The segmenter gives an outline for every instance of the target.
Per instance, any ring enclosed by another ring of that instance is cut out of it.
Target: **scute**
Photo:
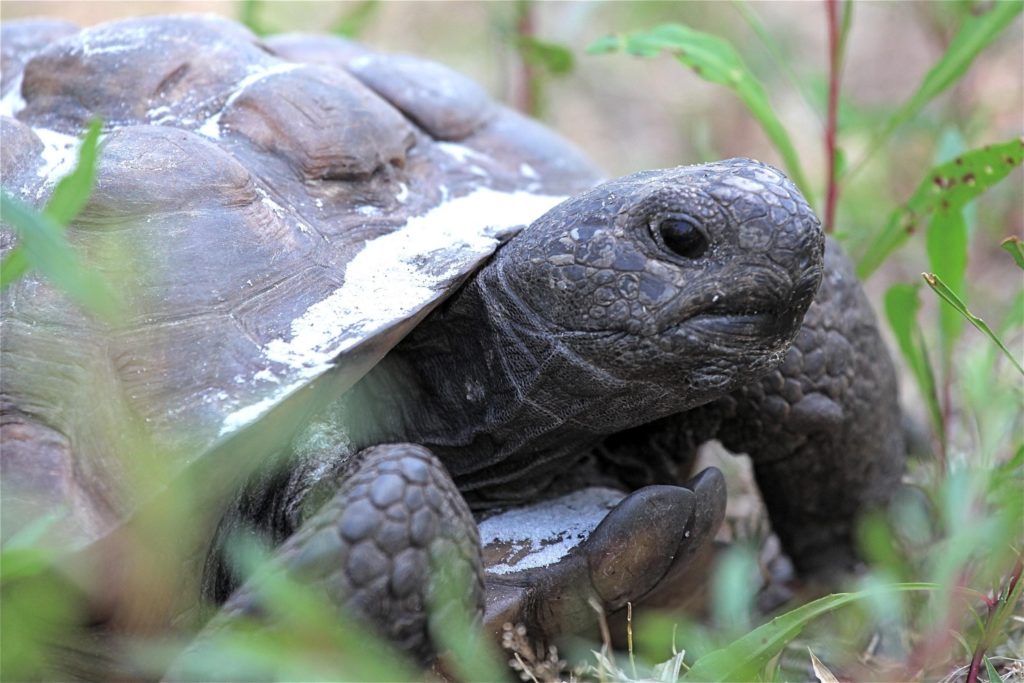
[[[124,306],[117,321],[94,319],[33,272],[4,291],[0,300],[1,414],[18,432],[60,445],[59,466],[5,455],[5,489],[21,480],[52,482],[40,468],[59,469],[72,517],[62,527],[81,544],[100,536],[165,484],[132,478],[155,462],[168,478],[202,460],[234,474],[259,462],[274,445],[245,435],[271,410],[299,417],[353,383],[456,287],[509,235],[562,198],[596,184],[600,176],[571,145],[506,109],[444,67],[406,58],[393,60],[356,45],[325,38],[271,40],[272,48],[235,23],[208,17],[155,17],[109,23],[68,35],[66,27],[17,22],[4,25],[3,185],[6,191],[40,207],[55,184],[75,164],[74,138],[94,116],[105,122],[95,192],[67,235],[87,267],[101,273],[122,295]],[[0,258],[14,246],[7,227],[0,231]],[[415,87],[420,74],[442,78],[433,89]],[[343,69],[355,55],[364,61],[363,71]],[[280,55],[307,56],[315,65],[282,60]],[[4,534],[16,532],[20,522],[5,516]],[[398,303],[373,299],[398,292]],[[244,440],[244,454],[228,448]]]

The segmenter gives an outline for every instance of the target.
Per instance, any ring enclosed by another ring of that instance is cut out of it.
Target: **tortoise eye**
[[[662,221],[658,224],[657,229],[662,241],[666,247],[674,253],[684,258],[691,259],[697,259],[705,253],[709,245],[706,237],[702,231],[689,220],[678,218],[670,218]]]

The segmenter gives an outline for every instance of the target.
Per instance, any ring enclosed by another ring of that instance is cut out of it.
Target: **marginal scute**
[[[479,129],[494,113],[494,105],[485,91],[473,81],[441,64],[407,55],[367,55],[349,60],[346,68],[357,78],[390,102],[417,123],[433,137],[440,140],[461,140]]]
[[[221,127],[245,136],[265,152],[286,158],[301,177],[309,179],[344,179],[368,176],[384,164],[403,165],[407,151],[414,141],[413,131],[405,118],[392,107],[350,76],[337,70],[316,66],[303,66],[262,78],[247,87],[226,107],[221,119]]]

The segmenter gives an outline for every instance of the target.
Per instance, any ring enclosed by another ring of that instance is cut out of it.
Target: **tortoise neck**
[[[516,298],[502,276],[501,252],[492,261],[408,336],[356,386],[348,403],[350,421],[365,426],[355,441],[362,447],[385,441],[407,441],[425,445],[441,458],[462,490],[508,490],[503,484],[526,477],[537,483],[521,493],[534,496],[548,468],[552,477],[571,466],[574,454],[583,455],[599,436],[572,420],[587,408],[579,398],[568,400],[578,387],[561,386],[565,381],[586,381],[587,367],[579,367],[575,378],[561,370],[565,362],[544,324]]]

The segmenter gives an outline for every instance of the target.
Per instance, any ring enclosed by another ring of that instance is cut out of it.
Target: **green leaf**
[[[722,648],[701,657],[682,679],[690,681],[748,681],[756,679],[758,673],[769,660],[781,651],[786,644],[799,635],[805,626],[814,619],[840,607],[869,597],[873,591],[860,591],[855,593],[842,593],[830,595],[811,602],[775,618]],[[937,585],[922,583],[909,583],[884,586],[882,590],[889,592],[935,590]]]
[[[338,19],[329,30],[336,35],[351,38],[360,36],[378,12],[380,5],[379,0],[363,0],[360,2],[347,4],[351,9]]]
[[[969,311],[964,303],[940,278],[933,273],[923,273],[922,276],[927,284],[944,300],[979,330],[985,334],[999,347],[1020,373],[1024,376],[1024,369],[1013,354],[1009,351],[1001,340],[988,326],[983,320]]]
[[[48,216],[38,211],[0,190],[0,210],[5,222],[12,226],[23,248],[27,261],[43,275],[70,296],[88,309],[109,318],[114,316],[117,310],[114,293],[98,274],[83,267],[74,251],[65,238],[64,229]]]
[[[986,668],[986,673],[988,677],[989,683],[995,683],[1000,682],[1003,680],[991,663],[988,656],[984,656],[983,660]]]
[[[1002,248],[1008,252],[1020,268],[1024,270],[1024,243],[1017,236],[1009,236],[1001,242]]]
[[[884,298],[884,307],[888,321],[896,337],[900,351],[915,377],[922,396],[926,401],[935,432],[940,435],[944,435],[943,419],[937,395],[935,377],[929,360],[923,335],[917,321],[917,315],[921,305],[917,285],[896,284],[887,291]]]
[[[57,184],[44,209],[43,213],[62,226],[67,226],[76,218],[85,206],[94,188],[98,155],[98,145],[102,122],[98,119],[92,119],[78,151],[78,160],[72,172],[62,178]]]
[[[7,255],[0,264],[0,290],[5,288],[28,272],[30,265],[28,258],[22,245],[16,245]]]
[[[940,59],[929,71],[913,95],[889,120],[873,139],[859,166],[885,143],[888,137],[899,127],[916,116],[926,104],[961,78],[978,54],[988,46],[1013,20],[1024,8],[1024,3],[1019,0],[1003,0],[990,4],[985,11],[967,14],[963,24]]]
[[[586,54],[593,55],[607,54],[617,52],[623,50],[623,41],[618,35],[612,34],[598,39],[589,45],[585,50]]]
[[[98,119],[92,119],[78,153],[78,160],[72,172],[62,178],[57,184],[43,211],[61,227],[65,227],[79,214],[86,204],[94,186],[96,165],[98,156],[98,142],[103,123]],[[18,245],[11,250],[0,264],[0,290],[26,274],[31,266],[23,246]]]
[[[1024,160],[1024,139],[1018,138],[967,152],[953,160],[937,166],[930,171],[906,204],[893,211],[886,223],[857,264],[857,274],[862,279],[868,277],[893,251],[904,243],[924,219],[939,211],[951,212],[959,211],[968,203],[1002,180]]]
[[[929,224],[926,236],[926,247],[930,265],[933,271],[942,278],[957,295],[964,299],[966,292],[965,278],[967,263],[968,231],[963,211],[940,211],[934,214]],[[948,307],[941,307],[939,311],[939,326],[942,334],[943,368],[947,374],[952,360],[952,350],[963,329],[964,318]]]
[[[700,32],[681,24],[664,24],[649,31],[627,34],[614,42],[605,38],[590,46],[588,52],[594,53],[618,50],[640,57],[653,57],[663,52],[671,54],[705,80],[725,86],[734,91],[758,122],[783,159],[787,171],[807,199],[813,196],[794,147],[787,132],[772,108],[765,88],[753,74],[730,43],[716,35]]]
[[[260,0],[243,0],[240,6],[239,15],[239,21],[245,25],[248,29],[258,36],[265,36],[273,32],[264,25],[260,17],[263,2]]]
[[[529,63],[543,68],[552,75],[563,75],[570,72],[574,67],[574,58],[571,50],[566,46],[553,42],[543,41],[531,36],[522,36],[519,40],[519,49],[525,60]]]

